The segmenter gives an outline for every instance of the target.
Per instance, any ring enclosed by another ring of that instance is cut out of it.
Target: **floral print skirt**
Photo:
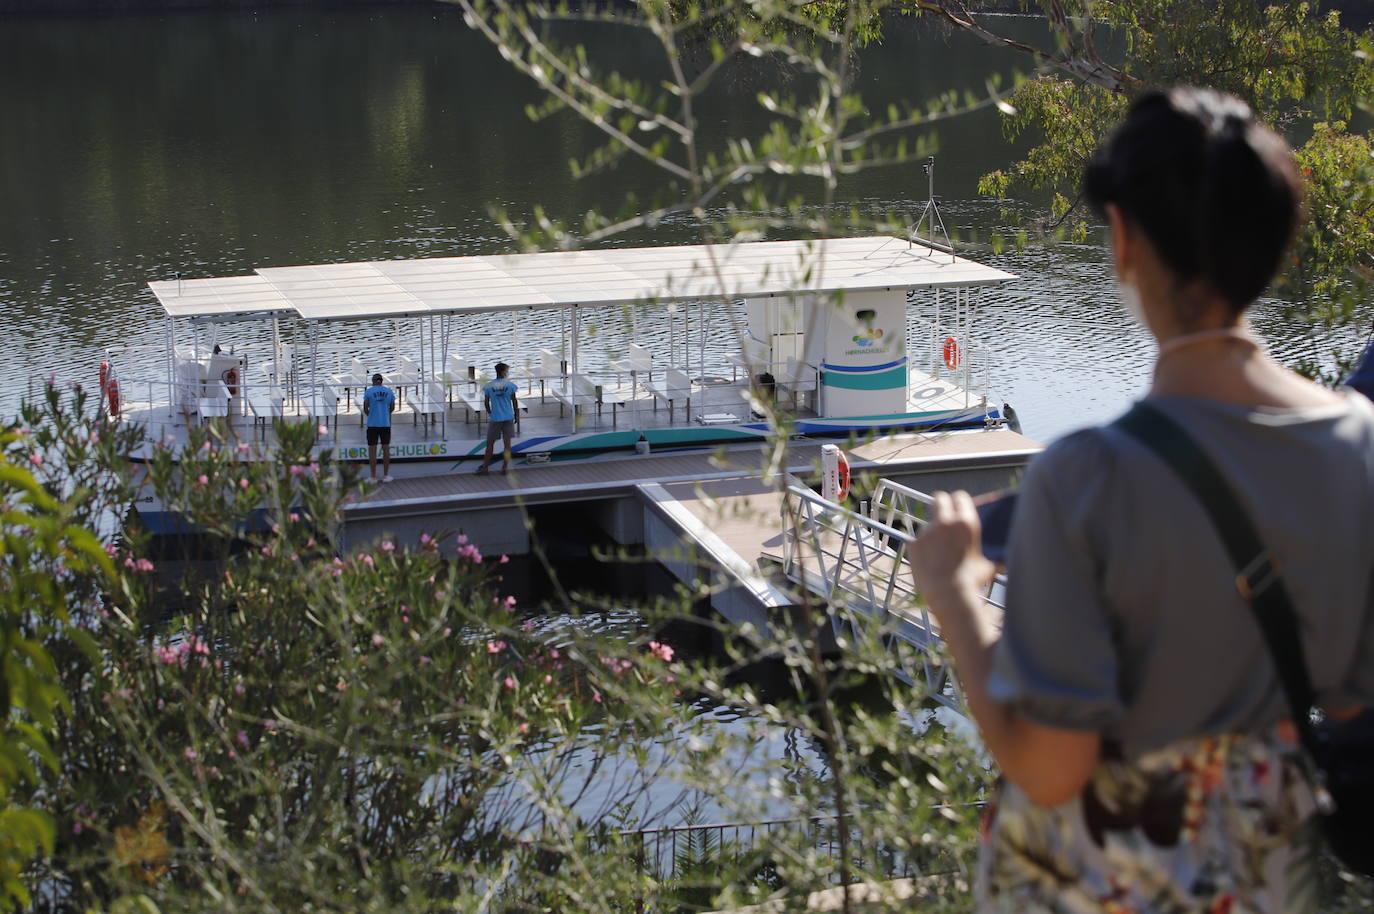
[[[1129,760],[1105,746],[1094,776],[1077,798],[1054,808],[1037,807],[1015,786],[1004,782],[987,813],[979,876],[981,912],[1055,912],[1269,914],[1315,911],[1315,833],[1311,792],[1295,747],[1272,734],[1188,739]]]

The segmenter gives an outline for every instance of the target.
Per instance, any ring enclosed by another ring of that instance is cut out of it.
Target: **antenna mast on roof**
[[[928,199],[921,215],[916,222],[908,228],[908,243],[919,243],[936,250],[947,252],[953,257],[955,253],[953,244],[941,217],[934,192],[934,156],[929,156],[922,166],[924,172],[928,178]],[[922,223],[926,223],[927,235],[922,238],[920,230]],[[937,230],[944,238],[944,244],[935,240]]]

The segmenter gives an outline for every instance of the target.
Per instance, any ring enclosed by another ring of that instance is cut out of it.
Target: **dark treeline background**
[[[93,12],[102,13],[135,12],[200,9],[244,9],[303,6],[316,7],[405,5],[432,5],[443,0],[0,0],[0,15],[11,13],[39,14],[48,13],[64,14]],[[1339,10],[1348,27],[1365,28],[1374,20],[1374,0],[1318,0],[1313,4],[1323,10]],[[1036,11],[1038,5],[1032,0],[985,0],[969,5],[975,9],[1013,12]],[[1260,4],[1266,5],[1274,0],[1255,0]]]

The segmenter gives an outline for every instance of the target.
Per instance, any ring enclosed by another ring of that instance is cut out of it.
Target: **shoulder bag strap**
[[[1145,403],[1138,403],[1116,423],[1164,461],[1199,500],[1211,518],[1236,569],[1235,587],[1254,612],[1284,689],[1291,715],[1305,748],[1311,753],[1314,746],[1310,714],[1315,695],[1302,651],[1301,629],[1276,559],[1269,553],[1246,511],[1219,470],[1184,429],[1159,410]]]

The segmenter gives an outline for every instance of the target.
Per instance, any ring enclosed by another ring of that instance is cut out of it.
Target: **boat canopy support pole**
[[[706,321],[705,308],[706,304],[703,300],[698,307],[699,337],[699,376],[704,387],[706,378],[705,361],[706,331]]]
[[[280,333],[279,320],[275,315],[271,321],[272,331],[272,363],[273,369],[272,374],[276,384],[283,384],[283,375],[281,369],[282,346]]]
[[[568,372],[569,376],[578,372],[578,346],[580,331],[580,313],[578,308],[575,304],[571,310],[571,346]]]
[[[176,337],[174,320],[169,316],[165,321],[167,342],[165,360],[165,366],[167,381],[168,406],[175,409],[175,341]]]
[[[316,377],[319,343],[319,327],[316,323],[311,325],[310,334],[310,351],[309,374],[307,386],[312,402],[312,409],[318,408],[314,403],[314,398],[318,395],[316,389]]]

